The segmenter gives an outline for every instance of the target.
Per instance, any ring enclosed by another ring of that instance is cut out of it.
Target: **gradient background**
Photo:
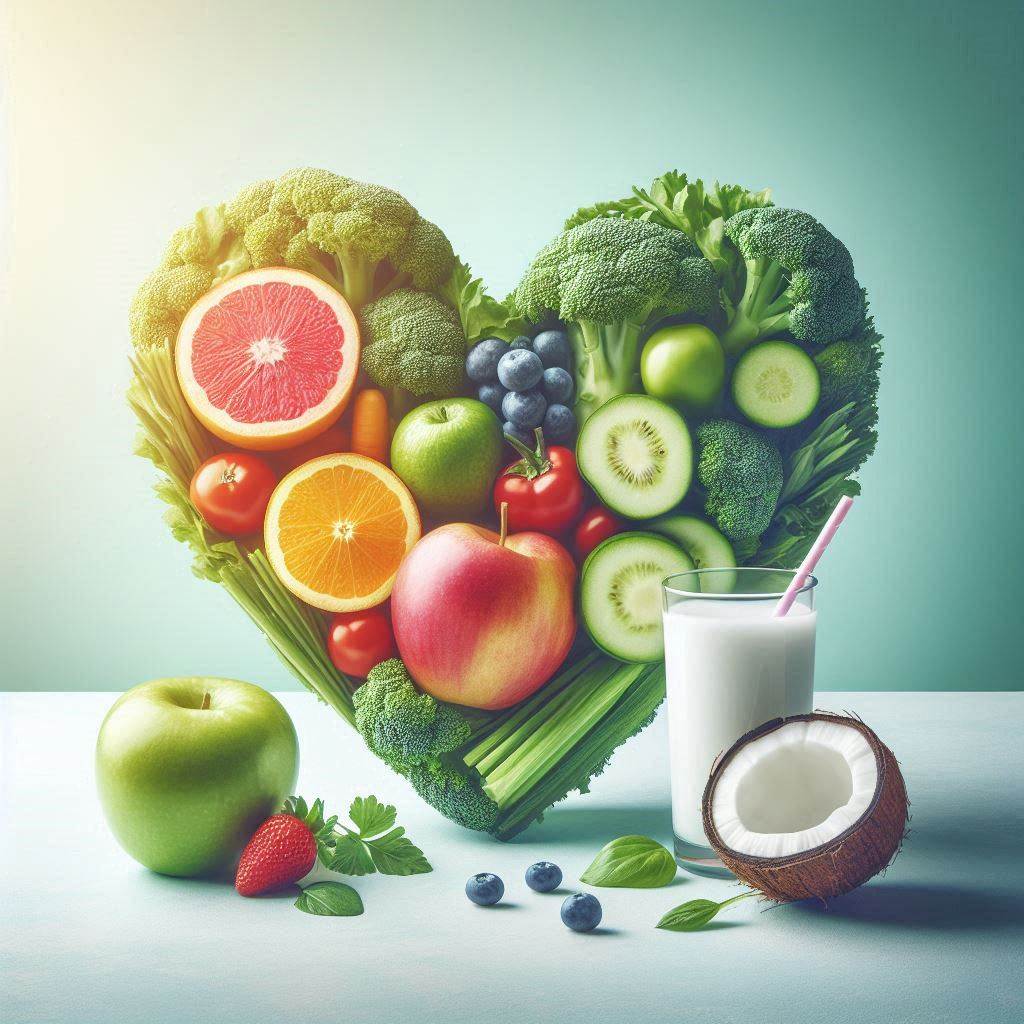
[[[818,689],[1014,689],[1020,685],[1021,322],[1019,314],[1022,63],[1020,3],[788,3],[775,8],[757,2],[423,3],[350,2],[126,4],[7,0],[3,29],[3,183],[0,407],[6,444],[1,516],[3,689],[119,689],[161,674],[224,674],[283,689],[296,686],[248,621],[219,588],[191,578],[188,553],[163,528],[149,464],[130,456],[134,424],[122,398],[127,379],[126,311],[135,286],[157,260],[167,235],[202,205],[229,197],[241,184],[312,163],[397,187],[442,228],[495,292],[505,293],[534,252],[576,206],[619,195],[674,165],[695,175],[774,187],[777,203],[810,209],[848,243],[886,340],[880,450],[862,474],[865,492],[822,568]]]

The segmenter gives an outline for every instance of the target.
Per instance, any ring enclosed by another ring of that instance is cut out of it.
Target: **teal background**
[[[526,261],[576,206],[621,194],[668,168],[775,189],[777,203],[810,209],[848,243],[886,340],[880,450],[862,474],[865,491],[821,567],[819,689],[1012,689],[1020,686],[1017,609],[1021,483],[1020,189],[1021,6],[1013,3],[630,3],[244,3],[140,5],[9,0],[4,14],[2,396],[5,457],[1,505],[4,689],[117,689],[163,674],[225,674],[284,689],[295,684],[224,592],[191,578],[188,557],[163,528],[149,465],[130,456],[134,425],[125,405],[128,302],[171,231],[200,205],[230,196],[240,184],[307,163],[396,186],[446,233],[498,293],[512,286]]]

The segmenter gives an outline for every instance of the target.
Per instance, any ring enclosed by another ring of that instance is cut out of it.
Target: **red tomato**
[[[622,530],[622,523],[612,513],[603,507],[597,506],[585,513],[576,527],[574,535],[574,548],[577,558],[581,562],[602,542]]]
[[[328,653],[334,666],[347,675],[364,679],[371,669],[381,662],[398,656],[389,615],[384,605],[366,610],[334,614],[330,620],[327,645]]]
[[[217,531],[232,537],[242,537],[259,532],[262,528],[267,505],[278,481],[275,473],[263,458],[247,452],[229,452],[211,458],[201,465],[194,475],[190,485],[190,498],[206,522]]]
[[[515,440],[510,441],[524,457],[505,468],[494,485],[494,507],[500,513],[502,503],[508,503],[508,527],[510,531],[536,530],[552,535],[559,535],[575,523],[583,507],[584,490],[573,452],[561,446],[544,447],[542,438],[533,452]]]

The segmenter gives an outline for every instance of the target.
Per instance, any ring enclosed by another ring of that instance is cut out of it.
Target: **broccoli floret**
[[[574,349],[577,384],[576,414],[580,422],[615,395],[640,390],[638,359],[640,338],[648,327],[664,317],[686,313],[706,313],[715,302],[718,283],[714,270],[687,235],[657,224],[619,218],[595,218],[568,229],[542,249],[527,270],[512,296],[515,307],[533,322],[552,314],[565,323]]]
[[[817,353],[814,358],[819,371],[821,386],[820,406],[825,411],[832,411],[850,403],[862,405],[873,400],[878,391],[879,377],[880,349],[875,332],[871,329],[852,339],[834,342]]]
[[[251,268],[282,265],[313,273],[338,289],[355,309],[392,290],[410,285],[423,290],[441,290],[456,265],[451,245],[439,228],[424,219],[398,192],[314,168],[293,170],[274,180],[259,181],[243,189],[228,203],[201,211],[191,224],[174,234],[160,267],[140,288],[132,307],[131,328],[135,346],[144,349],[174,338],[187,311],[199,295],[229,277]]]
[[[394,770],[408,779],[421,797],[450,819],[465,827],[487,831],[494,826],[498,813],[498,806],[484,794],[477,779],[466,765],[451,755],[470,740],[471,732],[469,721],[458,709],[418,690],[401,660],[391,659],[374,667],[354,696],[356,726],[370,749]]]
[[[742,210],[725,221],[724,233],[741,254],[746,268],[743,294],[727,311],[729,322],[720,339],[728,355],[736,356],[759,338],[786,332],[801,340],[822,343],[849,337],[864,318],[864,295],[854,276],[852,259],[845,246],[810,215],[796,210],[762,207]]]
[[[360,317],[363,333],[362,367],[374,383],[392,393],[394,406],[404,401],[404,391],[419,399],[453,397],[459,393],[463,386],[466,340],[458,314],[451,308],[426,292],[398,289],[365,306]]]
[[[495,829],[499,813],[498,805],[484,793],[478,782],[467,774],[468,770],[464,764],[459,767],[450,766],[439,761],[433,761],[412,767],[408,775],[409,780],[420,797],[450,820],[463,827],[475,830],[489,832]]]
[[[356,725],[370,749],[403,775],[408,775],[412,767],[436,760],[442,754],[453,752],[469,740],[471,727],[457,709],[417,690],[401,659],[390,659],[374,667],[354,696]]]
[[[731,540],[740,541],[758,537],[770,524],[783,485],[783,466],[780,451],[763,436],[745,425],[727,419],[714,419],[704,423],[697,432],[699,455],[697,471],[698,479],[705,492],[705,511],[717,524],[720,530]]]

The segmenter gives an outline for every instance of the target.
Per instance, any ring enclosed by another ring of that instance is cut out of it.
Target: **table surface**
[[[678,935],[653,928],[666,909],[697,896],[720,900],[735,892],[735,884],[680,875],[663,890],[599,889],[605,926],[588,936],[568,932],[559,921],[560,895],[533,894],[521,880],[526,866],[542,858],[561,864],[569,890],[601,845],[617,835],[643,832],[668,843],[671,835],[664,717],[621,750],[588,796],[572,796],[511,845],[450,826],[368,753],[348,726],[304,693],[279,695],[296,722],[302,754],[299,791],[343,812],[353,795],[373,793],[399,807],[399,820],[435,866],[433,873],[409,878],[371,876],[356,881],[367,911],[359,918],[316,918],[295,911],[291,898],[241,900],[227,883],[176,880],[147,872],[124,855],[107,830],[94,792],[92,757],[96,731],[114,694],[0,694],[0,1019],[17,1024],[145,1021],[149,1024],[342,1021],[447,1022],[678,1020],[721,1023],[1020,1021],[1024,1016],[1021,958],[1024,925],[1021,725],[1024,693],[874,693],[821,695],[829,708],[855,711],[877,730],[900,758],[912,802],[911,835],[888,873],[825,908],[804,903],[762,911],[756,900],[743,901],[703,932]],[[507,885],[501,908],[476,908],[462,895],[465,878],[481,869],[497,872]]]

